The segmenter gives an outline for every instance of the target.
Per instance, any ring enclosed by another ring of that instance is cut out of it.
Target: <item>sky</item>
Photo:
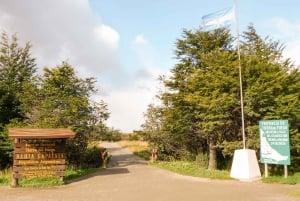
[[[234,0],[212,0],[208,1],[200,0],[154,0],[148,1],[132,0],[0,0],[0,31],[10,34],[16,33],[21,45],[29,41],[32,45],[31,51],[36,60],[39,74],[44,67],[54,67],[66,61],[73,66],[79,76],[83,78],[90,77],[96,78],[97,82],[98,93],[92,96],[95,101],[103,100],[107,103],[110,114],[110,118],[106,122],[109,127],[125,132],[130,132],[141,129],[144,119],[143,115],[146,111],[149,104],[155,102],[155,96],[160,88],[158,76],[170,74],[170,70],[177,62],[174,58],[176,40],[181,38],[183,29],[193,30],[198,29],[201,23],[201,17],[219,10],[233,6]],[[291,59],[296,65],[300,65],[300,16],[299,12],[300,6],[300,0],[237,0],[237,10],[239,33],[246,31],[247,26],[252,23],[260,36],[264,37],[268,36],[274,40],[279,40],[285,47],[284,56]]]

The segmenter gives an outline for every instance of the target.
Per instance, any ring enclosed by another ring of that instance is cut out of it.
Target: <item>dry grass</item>
[[[124,140],[123,141],[119,141],[118,144],[122,147],[130,149],[134,154],[146,160],[148,160],[150,159],[150,155],[148,143],[144,141],[140,141]]]
[[[133,152],[137,152],[144,151],[149,149],[148,146],[148,142],[144,141],[135,141],[123,140],[118,142],[117,143],[122,147],[127,148],[131,150]]]

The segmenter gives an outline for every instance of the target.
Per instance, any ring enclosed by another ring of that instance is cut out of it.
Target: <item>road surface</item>
[[[289,196],[290,192],[300,188],[299,185],[264,184],[259,181],[249,183],[231,180],[232,181],[224,181],[196,178],[187,176],[183,176],[154,167],[148,165],[147,162],[133,155],[129,150],[121,148],[115,143],[106,143],[102,146],[106,146],[113,156],[108,168],[82,179],[67,185],[56,187],[36,189],[22,188],[0,187],[0,201],[299,201],[300,199]]]

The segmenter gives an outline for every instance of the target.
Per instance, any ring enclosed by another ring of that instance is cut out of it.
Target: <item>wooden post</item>
[[[269,177],[268,176],[268,164],[266,163],[264,164],[265,170],[265,178]]]
[[[284,165],[284,178],[287,178],[288,176],[288,170],[287,165]]]
[[[12,187],[17,187],[19,185],[19,181],[17,177],[16,179],[16,176],[14,172],[13,171],[12,178],[12,185],[11,183]],[[15,144],[20,142],[20,139],[19,138],[15,138],[14,141],[14,147],[15,145]]]

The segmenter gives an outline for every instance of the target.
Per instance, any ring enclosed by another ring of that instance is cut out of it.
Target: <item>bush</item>
[[[96,168],[101,167],[103,162],[101,158],[101,154],[104,148],[100,148],[96,146],[91,146],[93,147],[88,147],[88,148],[85,154],[84,161],[84,166],[87,168]]]
[[[100,138],[100,140],[105,141],[118,141],[122,140],[122,133],[118,130],[112,129],[110,129],[105,132],[101,133]]]
[[[4,127],[0,125],[0,170],[2,170],[11,167],[13,163],[13,141],[8,138],[8,131],[7,127]]]

